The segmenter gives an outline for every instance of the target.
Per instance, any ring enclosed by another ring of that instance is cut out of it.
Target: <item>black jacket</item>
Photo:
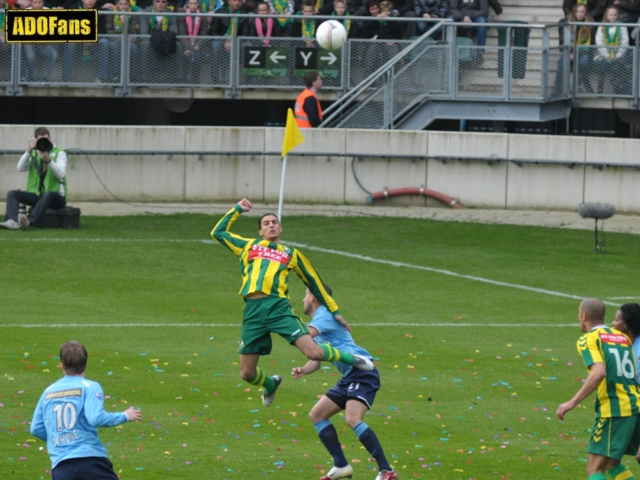
[[[214,15],[209,32],[209,36],[225,36],[229,28],[231,17],[218,17]],[[248,36],[249,32],[249,23],[247,17],[239,17],[237,24],[236,36]],[[229,4],[224,2],[223,6],[216,10],[215,13],[229,13]],[[241,9],[236,12],[231,13],[246,13]]]

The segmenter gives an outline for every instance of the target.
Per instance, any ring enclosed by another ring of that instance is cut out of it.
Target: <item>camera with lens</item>
[[[36,142],[35,149],[40,152],[46,153],[50,152],[53,148],[53,145],[51,141],[45,137],[40,137]]]

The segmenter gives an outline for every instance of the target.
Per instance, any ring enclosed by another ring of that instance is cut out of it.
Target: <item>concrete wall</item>
[[[304,132],[306,141],[288,156],[285,193],[287,202],[365,203],[367,196],[354,177],[369,191],[421,186],[455,197],[468,206],[522,209],[574,209],[583,201],[613,203],[618,211],[640,213],[640,141],[600,138],[465,133],[350,130],[309,130]],[[280,151],[284,132],[282,128],[56,126],[51,128],[53,142],[62,147],[97,150],[155,151],[155,155],[71,155],[68,167],[69,201],[113,200],[100,181],[118,198],[130,201],[228,201],[246,196],[257,201],[276,201],[279,193],[282,161],[276,153]],[[0,196],[4,197],[9,189],[24,188],[26,175],[15,170],[19,155],[0,155]],[[25,149],[35,126],[0,126],[0,149]],[[419,197],[383,200],[381,203],[438,206],[437,202]],[[637,166],[637,169],[616,167],[595,168],[591,163],[611,163]],[[164,152],[202,151],[217,152],[203,156],[165,153]],[[549,161],[564,162],[560,165],[549,165]],[[238,151],[255,153],[237,156]]]

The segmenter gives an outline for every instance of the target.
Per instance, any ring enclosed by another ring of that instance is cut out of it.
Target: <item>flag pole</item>
[[[282,170],[280,190],[279,198],[278,211],[277,215],[280,222],[282,218],[282,211],[287,161],[288,152],[304,141],[304,138],[301,133],[297,124],[292,110],[289,108],[287,111],[287,118],[281,155],[282,161]]]
[[[284,188],[286,171],[287,159],[287,155],[284,155],[283,160],[282,166],[281,183],[280,187],[279,200],[277,216],[280,223],[282,222],[282,210],[283,204]]]

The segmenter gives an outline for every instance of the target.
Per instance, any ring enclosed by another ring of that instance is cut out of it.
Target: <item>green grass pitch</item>
[[[382,218],[284,217],[283,242],[297,244],[331,286],[344,317],[353,325],[354,339],[371,352],[381,373],[382,387],[365,421],[374,429],[400,478],[467,479],[586,479],[586,446],[593,421],[593,395],[561,422],[555,416],[555,408],[573,395],[587,375],[574,345],[580,334],[577,322],[578,298],[597,296],[609,302],[606,321],[611,322],[618,304],[639,300],[640,243],[635,235],[607,233],[609,254],[593,254],[593,233],[588,231]],[[115,469],[122,479],[317,479],[332,466],[331,459],[318,440],[307,415],[316,400],[337,381],[337,370],[330,365],[298,382],[289,375],[292,367],[305,363],[301,353],[274,337],[274,351],[260,361],[267,374],[281,374],[285,379],[271,408],[262,407],[259,389],[240,380],[237,350],[242,315],[239,264],[230,252],[210,239],[209,233],[220,216],[194,215],[83,217],[81,230],[0,231],[0,479],[49,479],[50,462],[43,443],[28,434],[32,412],[43,389],[61,376],[57,356],[60,345],[71,338],[83,342],[91,354],[86,376],[103,384],[108,411],[121,411],[132,405],[141,408],[143,421],[100,431]],[[333,419],[357,479],[375,479],[375,464],[341,417]],[[257,235],[256,217],[242,217],[233,229],[247,238]],[[302,316],[303,283],[293,275],[290,282],[291,301]],[[640,470],[631,457],[624,459],[637,476]]]

